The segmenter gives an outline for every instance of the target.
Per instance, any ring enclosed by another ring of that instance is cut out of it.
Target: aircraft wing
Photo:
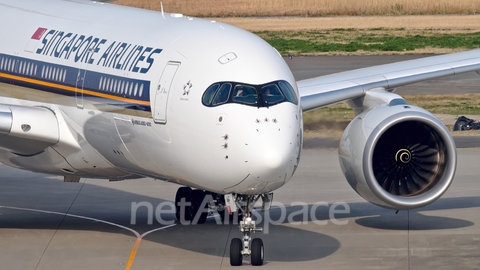
[[[300,95],[303,112],[339,102],[363,97],[369,90],[381,88],[388,90],[392,90],[398,87],[418,82],[461,73],[480,70],[480,50],[469,51],[445,55],[429,57],[360,69],[315,78],[304,80],[297,82]]]

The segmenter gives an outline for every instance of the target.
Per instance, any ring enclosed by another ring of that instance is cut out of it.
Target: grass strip
[[[480,32],[471,32],[467,29],[461,31],[457,30],[439,29],[416,30],[394,29],[375,28],[373,29],[338,29],[319,31],[268,31],[254,32],[274,47],[283,55],[316,55],[324,53],[359,52],[364,52],[377,53],[375,52],[407,53],[428,48],[447,49],[472,49],[480,47]]]

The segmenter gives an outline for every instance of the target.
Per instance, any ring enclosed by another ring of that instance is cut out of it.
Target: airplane
[[[209,211],[213,209],[229,218],[236,214],[241,217],[239,225],[242,238],[234,238],[230,244],[230,263],[234,266],[242,265],[244,257],[250,257],[253,265],[264,264],[264,245],[260,238],[252,238],[252,233],[261,230],[252,219],[253,206],[261,200],[264,212],[270,208],[274,193],[291,179],[299,163],[303,142],[303,112],[346,100],[357,115],[345,130],[339,145],[339,161],[346,180],[359,195],[371,203],[394,210],[414,209],[432,203],[446,192],[454,177],[457,160],[454,141],[443,123],[426,110],[409,104],[393,91],[398,87],[435,78],[480,70],[480,49],[360,69],[296,82],[282,56],[272,47],[256,35],[227,24],[171,13],[151,11],[85,0],[0,0],[0,93],[0,163],[34,172],[63,176],[65,182],[77,182],[82,178],[108,179],[115,181],[147,177],[180,184],[175,199],[177,219],[182,223],[204,223]]]

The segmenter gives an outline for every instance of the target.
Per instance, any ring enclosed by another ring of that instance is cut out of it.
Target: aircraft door
[[[84,92],[85,81],[87,73],[87,64],[90,60],[93,55],[93,51],[92,49],[88,49],[86,53],[85,62],[82,62],[78,70],[76,83],[76,87],[75,96],[77,108],[82,109],[84,108],[84,100],[83,96]]]
[[[165,67],[160,80],[158,84],[157,89],[155,94],[154,109],[153,107],[154,120],[156,123],[165,124],[167,121],[167,109],[168,99],[171,88],[172,83],[176,73],[180,65],[180,62],[168,62],[167,66]]]
[[[75,96],[77,108],[82,109],[83,109],[84,105],[83,104],[83,91],[85,82],[85,78],[87,71],[86,69],[79,69],[78,71],[76,83],[76,87]]]

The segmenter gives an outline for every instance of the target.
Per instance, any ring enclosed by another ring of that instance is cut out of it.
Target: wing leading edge
[[[369,90],[381,88],[386,89],[392,89],[414,83],[431,79],[468,72],[480,70],[480,50],[469,51],[406,61],[360,69],[304,80],[297,82],[298,89],[300,94],[303,111],[307,111],[342,101],[363,97]]]

